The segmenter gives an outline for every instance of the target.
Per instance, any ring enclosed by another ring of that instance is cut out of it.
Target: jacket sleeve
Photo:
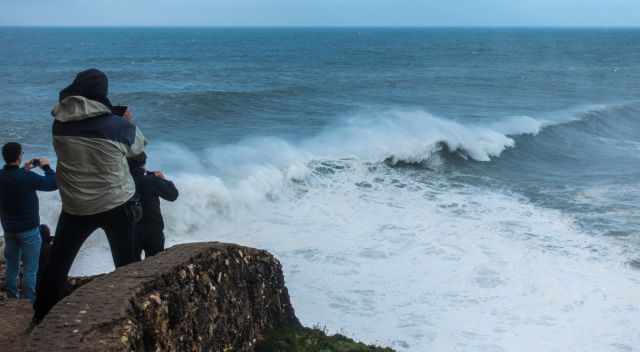
[[[58,189],[56,179],[56,175],[54,170],[47,166],[43,167],[44,176],[39,175],[34,172],[28,172],[27,175],[29,181],[33,188],[38,191],[46,191],[44,192],[54,191]]]
[[[164,180],[158,177],[152,177],[155,181],[154,189],[155,195],[165,200],[173,202],[179,197],[179,193],[173,182],[166,180]]]
[[[127,151],[127,158],[136,156],[144,152],[147,141],[145,137],[139,128],[136,126],[134,143],[130,146],[129,147]]]

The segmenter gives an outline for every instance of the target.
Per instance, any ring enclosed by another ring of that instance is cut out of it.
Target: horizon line
[[[119,28],[126,29],[150,29],[154,28],[173,29],[359,29],[357,28],[366,29],[640,29],[640,25],[47,25],[15,24],[0,24],[0,28],[94,28],[115,29]]]

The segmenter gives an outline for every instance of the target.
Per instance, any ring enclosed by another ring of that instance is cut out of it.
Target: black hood
[[[97,69],[90,69],[78,73],[72,84],[62,90],[59,94],[59,102],[70,96],[79,96],[87,98],[87,99],[99,102],[111,109],[112,105],[108,97],[108,78],[103,72]]]

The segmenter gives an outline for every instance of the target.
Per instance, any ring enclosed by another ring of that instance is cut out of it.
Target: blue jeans
[[[36,279],[42,242],[40,234],[39,227],[34,228],[34,229],[17,234],[5,233],[4,237],[5,243],[5,248],[4,253],[6,261],[6,287],[9,298],[21,298],[18,292],[17,281],[21,259],[24,266],[23,279],[23,298],[29,299],[33,304],[35,300]]]

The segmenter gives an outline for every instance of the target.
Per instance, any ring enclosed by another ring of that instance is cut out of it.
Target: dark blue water
[[[420,107],[438,116],[460,119],[489,119],[515,115],[532,115],[597,103],[624,102],[636,99],[640,70],[636,64],[640,58],[639,32],[634,30],[572,30],[340,29],[18,29],[4,28],[0,32],[4,55],[0,58],[4,113],[13,121],[47,119],[46,113],[55,101],[57,92],[82,68],[99,67],[110,74],[114,99],[135,107],[150,133],[166,138],[181,139],[171,129],[179,125],[182,130],[199,129],[203,124],[214,129],[216,139],[244,136],[248,127],[258,129],[264,133],[298,136],[313,133],[333,119],[364,107]]]
[[[442,118],[481,124],[512,116],[586,118],[580,122],[550,129],[536,137],[518,137],[518,147],[489,165],[465,165],[474,171],[514,185],[544,203],[563,208],[562,200],[545,200],[547,185],[554,189],[586,183],[634,183],[637,178],[638,95],[640,88],[640,31],[589,29],[273,29],[49,29],[2,28],[0,34],[3,54],[0,58],[0,104],[5,125],[0,137],[21,140],[49,151],[49,113],[59,92],[81,68],[97,67],[109,73],[114,102],[131,106],[149,138],[181,143],[196,149],[236,142],[248,136],[276,136],[292,140],[309,138],[336,121],[358,113],[391,109],[420,109]],[[594,105],[617,105],[593,113]]]
[[[559,233],[575,231],[564,244],[545,244],[543,248],[577,248],[572,241],[598,241],[599,245],[584,244],[590,254],[571,253],[577,258],[597,257],[607,265],[633,271],[633,263],[640,255],[640,223],[638,219],[640,190],[640,30],[614,29],[265,29],[126,29],[0,28],[0,141],[17,140],[26,144],[28,153],[53,155],[50,140],[51,111],[59,93],[80,70],[95,67],[109,74],[113,103],[131,106],[139,125],[151,141],[151,161],[180,178],[189,200],[206,210],[202,216],[236,217],[257,201],[265,201],[275,208],[300,205],[317,192],[348,196],[342,201],[322,198],[322,203],[297,216],[255,211],[243,224],[266,222],[270,231],[322,233],[323,237],[349,231],[349,227],[327,233],[313,226],[340,223],[341,216],[327,220],[321,215],[354,200],[354,206],[345,211],[360,229],[380,218],[406,219],[391,209],[424,210],[424,221],[449,211],[451,227],[439,230],[458,234],[457,221],[471,221],[469,227],[499,234],[524,233],[541,238],[563,238]],[[280,253],[293,267],[311,265],[314,251],[323,247],[279,249],[279,245],[247,235],[248,244],[262,244]],[[609,344],[564,345],[561,337],[553,346],[603,351],[640,337],[623,332]],[[401,329],[398,334],[407,334],[397,348],[417,350],[439,344]],[[404,225],[420,235],[427,225],[399,219],[374,231],[379,235],[395,227],[401,239]],[[200,231],[199,222],[172,209],[177,231]],[[322,314],[309,307],[322,305],[318,300],[302,304],[311,322]],[[466,335],[450,341],[459,341],[471,351],[478,340]],[[297,277],[293,271],[294,285],[301,293],[313,285]],[[482,191],[511,198],[514,204],[487,196],[475,199]],[[577,280],[578,286],[601,285],[600,280]],[[329,305],[340,308],[340,299],[327,293]],[[371,204],[389,204],[388,213],[371,208]],[[534,210],[507,213],[523,204]],[[618,296],[618,301],[637,308],[637,303]],[[336,309],[338,318],[353,311]],[[244,231],[244,225],[234,225],[233,231]],[[201,211],[185,206],[181,212]],[[357,209],[369,209],[367,215],[358,214]],[[619,329],[612,323],[600,329]],[[366,327],[355,321],[349,328]],[[198,187],[212,187],[204,195]],[[285,231],[274,224],[288,223]],[[591,313],[594,323],[601,317]],[[444,292],[440,300],[451,298]]]

